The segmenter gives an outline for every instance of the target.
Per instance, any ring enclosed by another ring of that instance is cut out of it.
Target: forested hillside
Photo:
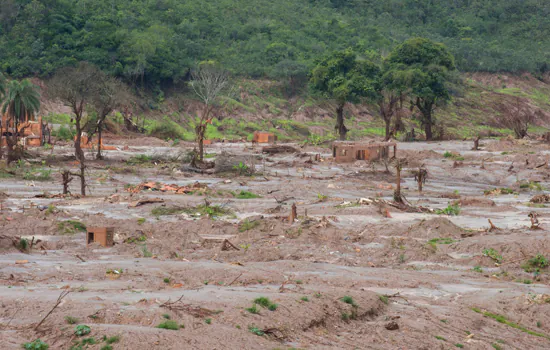
[[[255,0],[218,0],[200,1],[176,0],[2,0],[0,6],[0,70],[15,78],[49,75],[62,66],[84,60],[94,63],[106,71],[132,82],[158,88],[187,78],[191,66],[202,60],[216,60],[238,75],[255,78],[285,78],[306,73],[311,69],[315,60],[336,49],[351,47],[357,52],[372,50],[386,54],[399,43],[412,36],[421,36],[445,43],[455,57],[460,71],[530,71],[536,75],[547,71],[550,55],[550,2],[541,0]]]

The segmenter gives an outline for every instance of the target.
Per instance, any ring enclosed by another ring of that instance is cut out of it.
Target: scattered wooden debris
[[[538,215],[536,212],[532,212],[527,216],[529,217],[531,221],[531,225],[530,229],[533,230],[537,230],[542,229],[538,220]]]
[[[163,184],[156,182],[146,182],[136,185],[131,185],[127,187],[127,191],[133,193],[138,193],[144,191],[174,192],[176,194],[183,194],[194,193],[198,191],[203,191],[207,189],[208,185],[204,183],[195,182],[194,184],[186,186],[180,186],[173,184]]]
[[[228,239],[224,239],[222,243],[221,250],[223,251],[227,251],[231,249],[233,249],[239,251],[240,249],[231,243]]]
[[[164,203],[164,200],[160,198],[150,198],[146,199],[142,199],[135,201],[129,203],[128,208],[133,208],[141,206],[146,204],[163,203]]]
[[[39,323],[35,326],[34,330],[36,331],[42,324],[53,312],[61,303],[64,298],[71,292],[69,291],[63,291],[59,296],[54,306],[53,307]]]
[[[194,306],[190,304],[186,304],[182,301],[183,295],[180,298],[173,302],[172,303],[170,299],[159,306],[176,312],[180,311],[185,312],[197,318],[202,318],[210,316],[216,313],[215,311],[200,307],[201,306]]]
[[[549,203],[550,201],[550,195],[548,194],[540,194],[542,195],[537,195],[532,198],[531,198],[530,202],[533,203]]]
[[[496,227],[491,220],[492,219],[488,219],[488,221],[490,225],[489,229],[486,231],[488,232],[497,231],[495,230],[500,230],[500,228]]]
[[[262,153],[274,154],[283,153],[298,153],[298,150],[293,147],[286,145],[276,145],[272,146],[267,146],[262,148]]]

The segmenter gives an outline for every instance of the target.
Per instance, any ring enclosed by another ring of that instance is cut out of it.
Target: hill
[[[199,61],[209,59],[217,60],[238,75],[253,78],[284,78],[290,71],[306,73],[317,58],[333,50],[351,47],[360,52],[371,50],[387,53],[395,45],[412,36],[423,36],[445,43],[456,57],[459,69],[466,72],[527,71],[539,75],[547,72],[550,52],[550,4],[539,0],[386,0],[382,1],[366,0],[220,0],[198,1],[162,0],[4,0],[0,6],[0,69],[13,77],[49,75],[59,67],[82,60],[90,61],[105,70],[130,82],[147,84],[152,89],[160,90],[173,83],[188,78],[189,68]]]

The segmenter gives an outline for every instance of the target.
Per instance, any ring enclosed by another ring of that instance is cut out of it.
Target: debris
[[[499,230],[499,228],[495,226],[491,220],[492,219],[488,219],[488,221],[490,225],[490,227],[487,232],[491,232],[497,230]]]
[[[397,322],[393,321],[390,322],[385,325],[385,328],[388,330],[398,330],[399,328],[399,326]]]
[[[224,239],[222,243],[221,251],[227,251],[231,249],[233,249],[239,251],[240,249],[231,243],[228,239]]]
[[[529,217],[531,221],[531,225],[530,229],[533,230],[543,229],[539,226],[540,224],[538,220],[538,215],[536,212],[532,212],[527,216]]]
[[[75,257],[82,261],[82,262],[86,262],[86,260],[85,260],[77,254],[75,254]]]
[[[276,145],[272,146],[267,146],[262,148],[262,153],[274,154],[281,153],[298,153],[298,150],[293,147],[285,145]]]
[[[30,261],[26,260],[17,260],[16,259],[15,264],[26,264]]]
[[[36,331],[40,326],[60,304],[65,297],[71,292],[69,291],[63,291],[59,296],[57,300],[55,305],[53,307],[39,323],[35,326],[34,330]]]
[[[291,208],[291,212],[289,216],[288,221],[291,223],[293,223],[297,217],[297,208],[295,203],[294,202]]]
[[[131,185],[127,187],[127,191],[133,193],[138,193],[144,191],[152,191],[169,192],[173,192],[177,194],[184,194],[193,193],[197,191],[203,191],[207,189],[208,185],[204,183],[195,182],[194,184],[186,186],[180,186],[173,184],[170,185],[153,182],[146,182],[136,185]]]
[[[549,203],[550,201],[550,195],[548,194],[540,194],[542,195],[537,195],[532,198],[531,198],[530,202],[533,203]]]
[[[160,203],[164,203],[164,200],[160,198],[150,198],[146,199],[142,199],[129,203],[128,208],[133,208],[147,204]]]

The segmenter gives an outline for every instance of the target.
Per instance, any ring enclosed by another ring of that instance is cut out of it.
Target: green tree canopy
[[[318,94],[327,99],[335,102],[336,106],[337,121],[336,126],[341,140],[345,140],[346,134],[348,130],[344,124],[344,118],[343,111],[344,107],[347,102],[355,103],[359,102],[362,98],[374,96],[375,92],[374,87],[375,81],[379,73],[379,67],[371,61],[358,58],[356,54],[350,48],[342,51],[338,51],[322,59],[311,72],[310,85],[313,92]]]
[[[40,94],[37,86],[31,83],[27,78],[21,81],[13,80],[7,84],[7,92],[4,103],[2,108],[2,112],[14,117],[16,121],[20,121],[24,120],[26,115],[32,115],[39,111],[40,105]]]
[[[411,100],[411,104],[415,106],[420,112],[420,119],[425,131],[427,140],[432,140],[432,126],[436,123],[432,113],[437,104],[444,103],[450,99],[453,86],[458,82],[456,66],[452,55],[443,44],[437,43],[425,38],[414,38],[406,41],[394,49],[388,57],[385,63],[383,79],[386,85],[393,90],[402,93],[407,93]]]

